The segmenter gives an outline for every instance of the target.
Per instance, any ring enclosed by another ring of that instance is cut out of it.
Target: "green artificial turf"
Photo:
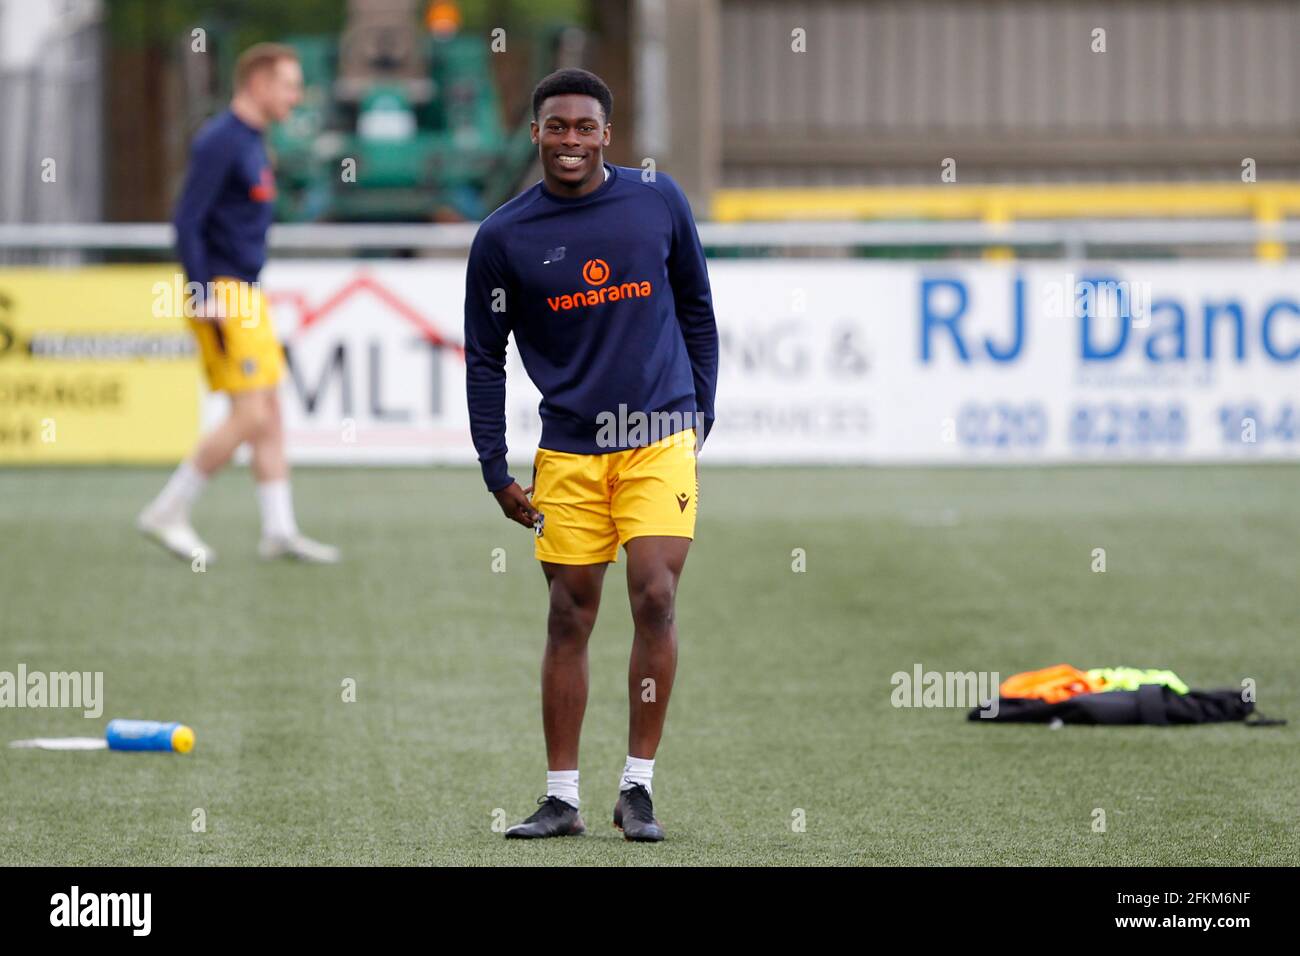
[[[680,667],[655,780],[656,809],[670,836],[664,845],[626,845],[608,822],[626,746],[626,664],[631,632],[621,561],[610,571],[591,649],[591,688],[581,760],[585,838],[507,843],[492,823],[525,817],[545,783],[537,681],[547,607],[529,533],[502,518],[473,470],[299,470],[294,489],[304,530],[345,548],[341,567],[264,566],[254,556],[258,518],[247,471],[233,470],[212,483],[194,518],[219,558],[202,574],[141,540],[133,516],[166,477],[161,469],[0,470],[0,669],[104,671],[106,708],[98,721],[68,710],[0,709],[0,738],[100,734],[110,716],[188,721],[198,736],[192,755],[0,750],[0,862],[7,864],[1292,864],[1300,862],[1296,789],[1300,711],[1300,467],[1136,467],[1004,470],[728,469],[703,466],[701,521],[679,594]],[[1254,677],[1263,713],[1292,719],[1288,727],[1101,728],[970,724],[963,709],[902,709],[891,706],[892,673],[913,670],[1014,672],[1059,663],[1172,668],[1194,688],[1233,686]],[[506,549],[506,573],[493,573],[493,548]],[[1106,549],[1106,573],[1092,572],[1094,548]],[[805,549],[806,572],[791,571],[793,549]],[[191,831],[195,808],[205,811],[207,832]],[[346,678],[356,680],[356,703],[341,700]],[[1095,808],[1105,810],[1106,832],[1094,831]]]

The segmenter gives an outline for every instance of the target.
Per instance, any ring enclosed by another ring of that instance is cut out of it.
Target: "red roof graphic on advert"
[[[463,345],[449,338],[440,331],[433,321],[371,274],[358,271],[316,306],[309,303],[307,293],[298,290],[284,291],[268,290],[267,294],[273,305],[287,304],[298,317],[298,322],[290,334],[290,340],[297,340],[310,330],[338,314],[340,309],[356,297],[364,294],[374,299],[383,308],[378,314],[388,314],[399,318],[411,325],[430,343],[453,351],[463,359]]]

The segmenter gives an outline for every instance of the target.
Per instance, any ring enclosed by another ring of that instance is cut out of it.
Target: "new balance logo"
[[[689,495],[683,493],[677,495],[677,501],[680,510],[683,514],[689,502]]]
[[[560,246],[547,251],[546,258],[543,263],[544,265],[564,259],[566,250],[566,246]]]

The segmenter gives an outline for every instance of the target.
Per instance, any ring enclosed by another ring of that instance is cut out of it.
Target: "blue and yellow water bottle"
[[[115,750],[191,752],[196,736],[191,728],[178,722],[162,722],[145,720],[113,719],[108,724],[106,734],[109,748]]]

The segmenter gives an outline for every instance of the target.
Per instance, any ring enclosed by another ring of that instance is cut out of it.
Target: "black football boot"
[[[577,808],[556,796],[542,796],[538,800],[539,809],[524,821],[505,830],[505,837],[513,839],[527,839],[566,836],[577,836],[584,833],[586,828]]]
[[[630,789],[621,791],[614,810],[613,822],[615,827],[623,831],[625,840],[641,842],[661,842],[665,837],[664,829],[655,817],[650,793],[642,785],[635,785]]]

